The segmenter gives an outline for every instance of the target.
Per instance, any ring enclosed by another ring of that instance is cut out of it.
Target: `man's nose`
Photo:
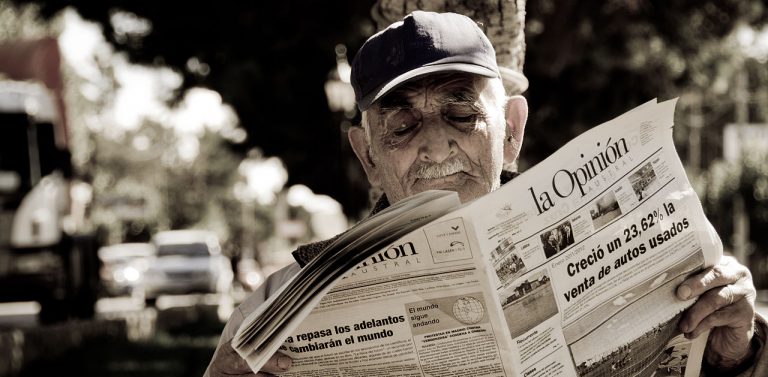
[[[440,121],[426,121],[420,133],[420,143],[419,158],[425,162],[440,163],[454,155],[457,148],[455,139],[452,135],[447,125]]]

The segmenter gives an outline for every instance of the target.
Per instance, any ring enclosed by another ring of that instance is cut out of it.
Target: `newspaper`
[[[658,103],[654,100],[577,137],[549,158],[497,190],[452,211],[369,253],[310,300],[300,316],[294,316],[276,335],[279,342],[255,349],[243,332],[264,321],[258,312],[247,317],[232,344],[255,371],[277,350],[293,357],[293,367],[285,376],[605,376],[698,376],[706,335],[690,342],[676,329],[681,313],[694,302],[677,300],[674,290],[686,277],[718,262],[722,251],[720,240],[704,216],[699,200],[690,185],[673,144],[672,133],[675,100]],[[385,224],[372,233],[387,232]]]

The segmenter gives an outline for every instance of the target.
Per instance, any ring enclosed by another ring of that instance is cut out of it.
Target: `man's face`
[[[381,186],[392,203],[396,202],[416,193],[431,189],[444,189],[458,192],[462,202],[466,202],[498,188],[504,153],[505,123],[503,109],[493,95],[489,80],[468,74],[437,74],[406,84],[379,100],[367,112],[370,140],[369,150],[371,166],[366,169],[372,184]]]

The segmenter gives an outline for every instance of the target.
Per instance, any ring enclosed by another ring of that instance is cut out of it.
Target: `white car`
[[[142,285],[143,279],[146,272],[148,259],[152,258],[155,254],[155,249],[151,244],[145,243],[123,243],[103,247],[98,250],[98,256],[101,262],[100,277],[103,285],[104,293],[109,296],[132,295],[136,289]]]
[[[156,255],[150,261],[144,280],[144,297],[147,305],[153,305],[158,296],[164,294],[215,293],[223,293],[228,292],[232,284],[233,274],[229,259],[222,255],[218,238],[212,232],[197,230],[160,231],[151,239],[156,249]]]

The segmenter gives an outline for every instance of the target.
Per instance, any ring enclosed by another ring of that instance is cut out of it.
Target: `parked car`
[[[148,266],[148,262],[155,254],[155,249],[153,245],[148,243],[123,243],[103,247],[98,250],[98,256],[101,262],[100,275],[102,286],[104,290],[103,294],[107,296],[112,296],[133,295],[137,289],[140,289]]]
[[[153,237],[152,242],[156,250],[154,258],[150,259],[147,271],[143,282],[145,302],[149,305],[154,305],[156,298],[163,294],[216,293],[227,293],[232,285],[233,273],[230,262],[226,257],[222,255],[219,240],[213,232],[198,230],[176,230],[160,232]]]

